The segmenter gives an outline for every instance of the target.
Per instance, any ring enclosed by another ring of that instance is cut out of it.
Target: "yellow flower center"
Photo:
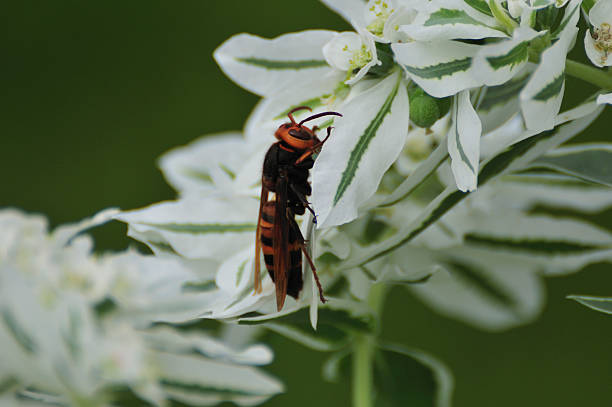
[[[596,27],[593,32],[592,36],[595,41],[595,48],[603,53],[602,58],[602,62],[606,61],[609,54],[612,50],[612,37],[611,26],[607,23],[603,23],[600,27]]]
[[[385,0],[375,0],[371,6],[370,6],[369,10],[375,17],[373,21],[366,27],[372,34],[379,36],[383,34],[384,25],[389,17],[394,11]]]
[[[357,70],[364,66],[372,60],[372,54],[367,48],[365,44],[362,44],[358,50],[353,51],[351,57],[349,61],[350,66],[348,72],[351,73],[357,69]],[[344,50],[348,52],[348,47],[345,46]]]

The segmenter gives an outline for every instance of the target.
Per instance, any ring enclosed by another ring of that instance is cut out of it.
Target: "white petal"
[[[524,6],[525,8],[524,0],[508,0],[508,10],[510,14],[513,18],[517,18],[521,16]]]
[[[175,148],[165,153],[159,160],[159,165],[168,183],[181,193],[207,193],[221,190],[230,191],[234,190],[234,182],[238,173],[240,173],[252,150],[240,133],[233,132],[214,135],[206,135],[185,146]],[[233,154],[228,154],[229,150]]]
[[[590,24],[597,27],[601,27],[605,23],[612,25],[612,0],[598,0],[589,12],[589,16]]]
[[[333,67],[343,71],[349,71],[351,64],[349,61],[352,57],[354,52],[359,52],[361,48],[362,42],[361,37],[356,32],[343,32],[336,34],[336,36],[323,46],[323,54],[328,64]]]
[[[472,60],[481,46],[451,41],[441,41],[439,42],[414,42],[402,44],[392,44],[392,48],[398,61],[407,73],[409,77],[428,93],[437,98],[453,95],[462,90],[478,86],[481,82],[472,75]]]
[[[609,94],[603,94],[598,96],[597,99],[597,104],[612,104],[612,93],[607,93]]]
[[[385,24],[383,30],[383,38],[390,42],[407,42],[411,40],[409,36],[399,28],[402,26],[412,23],[417,14],[417,12],[411,7],[401,6],[391,14]]]
[[[302,32],[286,34],[273,39],[266,39],[248,34],[240,34],[232,37],[215,50],[214,57],[221,68],[232,80],[249,91],[263,96],[276,92],[293,83],[300,81],[311,81],[324,74],[330,70],[322,54],[322,48],[336,33],[332,31],[318,30],[311,30]]]
[[[332,226],[347,222],[357,217],[358,207],[374,194],[383,175],[400,153],[407,134],[409,117],[407,93],[400,74],[396,73],[381,81],[345,105],[342,110],[344,117],[336,119],[334,132],[315,162],[313,173],[313,205],[318,215],[319,225]]]
[[[448,134],[448,148],[451,159],[451,167],[459,190],[464,191],[472,191],[476,189],[479,164],[481,125],[479,118],[470,101],[469,91],[465,90],[458,94],[453,106],[453,123]]]
[[[364,27],[366,26],[365,17],[364,19],[366,3],[362,0],[320,0],[329,8],[341,16],[348,22],[355,26]]]

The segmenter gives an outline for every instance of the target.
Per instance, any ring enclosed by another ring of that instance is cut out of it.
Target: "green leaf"
[[[594,310],[609,314],[612,314],[612,297],[580,296],[582,295],[571,295],[566,298],[574,300]]]
[[[586,14],[588,15],[588,14],[593,6],[595,5],[596,1],[597,0],[583,0],[582,3],[582,7]]]
[[[400,345],[382,345],[378,350],[375,357],[374,374],[374,384],[376,389],[375,404],[378,407],[408,406],[413,407],[442,407],[449,406],[453,388],[453,381],[450,371],[441,363],[432,357],[418,350],[410,349]]]
[[[558,149],[540,158],[533,163],[532,167],[537,168],[544,168],[556,171],[563,174],[574,176],[583,180],[612,187],[612,144],[585,144]]]
[[[394,407],[398,406],[417,407],[446,407],[450,406],[453,389],[453,379],[450,370],[438,360],[432,356],[419,350],[405,347],[401,345],[381,343],[374,346],[372,373],[374,388],[372,392],[373,401],[372,405],[379,407]],[[344,350],[333,354],[325,364],[323,370],[324,377],[330,381],[337,382],[340,378],[347,379],[351,376],[351,368],[355,355]]]

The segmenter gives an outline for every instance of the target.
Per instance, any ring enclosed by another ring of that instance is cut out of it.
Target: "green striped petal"
[[[476,77],[482,79],[487,86],[501,85],[507,82],[524,69],[528,61],[528,54],[529,42],[540,34],[528,27],[520,27],[514,31],[513,38],[482,47],[474,59],[474,67],[473,72]]]
[[[533,164],[534,167],[545,168],[577,177],[583,180],[612,187],[612,144],[581,144],[557,149],[536,160]]]
[[[465,211],[463,220],[466,227],[462,231],[465,243],[474,247],[485,248],[500,254],[504,254],[533,263],[537,269],[549,275],[558,275],[576,271],[590,263],[595,262],[612,260],[612,234],[605,230],[578,219],[567,219],[542,215],[528,215],[510,208],[506,205],[499,203],[487,213],[480,211]]]
[[[563,114],[573,119],[558,126],[554,131],[546,132],[533,136],[526,132],[523,137],[517,135],[516,140],[522,140],[501,153],[485,162],[479,174],[479,181],[482,186],[489,181],[498,177],[524,168],[548,151],[558,146],[583,130],[597,117],[601,110],[596,107],[595,103],[589,102]],[[428,205],[418,216],[391,237],[379,243],[369,246],[361,251],[355,256],[339,265],[341,269],[349,269],[363,265],[380,258],[412,241],[424,231],[469,195],[457,190],[454,186],[450,186],[433,200]]]
[[[355,332],[368,334],[374,331],[376,325],[376,321],[369,308],[362,303],[332,297],[328,303],[318,305],[318,320],[316,332],[309,322],[309,308],[304,308],[269,320],[263,315],[257,315],[250,317],[240,318],[239,323],[245,325],[261,325],[274,332],[282,335],[312,349],[323,351],[335,350],[347,345],[352,339]]]
[[[507,82],[501,85],[483,88],[484,95],[477,107],[477,111],[483,127],[483,134],[488,133],[500,127],[520,111],[520,107],[519,94],[529,79],[529,70],[527,66],[527,69]]]
[[[591,296],[575,295],[571,295],[566,298],[574,300],[585,306],[597,311],[602,312],[608,314],[612,314],[612,297],[601,297]]]
[[[231,401],[239,405],[251,405],[258,404],[283,391],[283,385],[279,381],[260,370],[251,366],[243,366],[225,362],[222,358],[218,360],[210,359],[196,353],[180,353],[158,352],[155,359],[156,367],[161,378],[162,389],[169,398],[187,405],[213,405],[225,401]]]
[[[408,290],[437,312],[485,330],[496,331],[508,329],[534,320],[541,311],[544,304],[543,284],[535,271],[535,267],[526,261],[518,261],[511,256],[489,249],[474,249],[464,246],[440,250],[437,254],[440,271],[434,274],[426,283],[407,286]]]
[[[440,98],[456,94],[462,90],[478,86],[481,82],[473,75],[472,68],[473,58],[481,46],[451,41],[423,42],[416,41],[414,42],[392,45],[396,58],[411,79],[415,81],[419,86],[432,96]]]
[[[407,135],[409,115],[407,92],[402,80],[400,72],[395,72],[353,99],[340,109],[344,117],[335,119],[333,133],[316,160],[313,172],[313,206],[318,215],[319,226],[332,226],[348,222],[357,217],[358,208],[374,194],[383,175],[399,155]]]
[[[607,186],[584,183],[576,178],[557,174],[545,173],[540,171],[533,173],[523,173],[504,177],[504,188],[497,193],[496,198],[503,202],[514,202],[518,207],[528,210],[538,206],[560,209],[567,209],[583,213],[596,214],[612,205],[612,193]]]
[[[451,167],[457,186],[460,191],[472,191],[476,189],[479,168],[480,150],[481,124],[479,118],[470,101],[470,91],[464,90],[455,97],[452,108],[452,117],[453,121],[447,137],[448,149],[451,160]]]
[[[437,41],[453,39],[475,39],[503,37],[507,36],[503,29],[499,27],[496,20],[485,12],[490,8],[479,10],[477,3],[469,4],[457,1],[441,0],[426,3],[424,10],[420,12],[410,24],[401,26],[399,29],[415,40],[420,41]]]
[[[217,197],[187,197],[179,201],[160,203],[143,209],[125,212],[116,218],[129,224],[128,235],[150,246],[153,251],[157,251],[160,247],[168,247],[177,253],[190,259],[210,258],[219,260],[228,258],[235,252],[250,246],[254,241],[259,202],[255,199],[235,195],[227,198]]]
[[[283,89],[287,86],[300,81],[310,82],[331,71],[322,54],[322,47],[336,34],[332,31],[318,30],[310,30],[301,32],[286,34],[273,39],[266,39],[248,34],[241,34],[231,37],[215,50],[214,57],[221,68],[228,77],[244,88],[256,94],[264,96],[271,94]]]
[[[527,129],[538,132],[554,128],[555,118],[559,111],[563,97],[565,85],[565,64],[566,56],[573,43],[578,30],[576,24],[580,13],[575,13],[575,17],[570,18],[557,42],[541,54],[541,61],[527,84],[520,94],[521,108]]]

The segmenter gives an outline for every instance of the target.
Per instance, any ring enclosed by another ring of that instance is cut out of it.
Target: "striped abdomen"
[[[287,294],[297,299],[299,293],[303,286],[302,273],[302,255],[296,233],[293,228],[289,227],[287,247],[288,253],[287,252],[289,268],[287,278]],[[275,202],[270,200],[263,205],[260,224],[261,242],[262,249],[266,266],[270,276],[274,282],[274,232]]]

